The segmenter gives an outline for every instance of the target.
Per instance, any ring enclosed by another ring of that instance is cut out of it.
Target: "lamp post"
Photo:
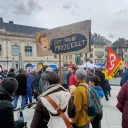
[[[8,41],[6,37],[5,41],[6,39],[6,52],[7,64],[7,71],[8,69]]]

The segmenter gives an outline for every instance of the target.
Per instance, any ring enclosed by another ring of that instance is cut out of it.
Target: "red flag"
[[[107,74],[107,78],[110,79],[114,77],[116,73],[120,68],[122,66],[123,62],[117,54],[108,46],[107,49],[107,61],[106,66]]]

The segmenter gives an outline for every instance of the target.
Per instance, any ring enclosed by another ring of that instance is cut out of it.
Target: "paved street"
[[[104,104],[103,112],[104,114],[102,122],[102,128],[121,128],[121,114],[116,108],[116,106],[115,108],[117,102],[116,97],[119,91],[120,87],[118,86],[112,86],[112,97],[111,97],[109,102],[106,102],[104,98],[103,101],[103,106]],[[29,122],[28,123],[29,128],[30,126],[30,124],[34,113],[34,109],[32,108],[30,109],[25,109],[23,113],[24,113],[25,121]],[[15,119],[17,118],[17,114],[15,111]]]

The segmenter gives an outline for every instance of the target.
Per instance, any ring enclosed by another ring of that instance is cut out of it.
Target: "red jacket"
[[[74,85],[78,84],[77,83],[77,81],[75,75],[75,74],[72,74],[69,79],[69,86]]]
[[[121,112],[122,110],[122,128],[128,128],[128,81],[127,83],[123,85],[117,97],[118,102],[117,107]]]

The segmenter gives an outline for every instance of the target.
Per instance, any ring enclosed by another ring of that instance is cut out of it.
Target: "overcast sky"
[[[128,39],[128,0],[15,0],[0,0],[0,17],[3,17],[4,22],[12,21],[16,24],[20,24],[38,27],[47,28],[52,28],[69,24],[85,20],[91,19],[92,21],[92,33],[97,33],[103,36],[112,41],[114,41],[118,38],[120,37],[124,37]]]

